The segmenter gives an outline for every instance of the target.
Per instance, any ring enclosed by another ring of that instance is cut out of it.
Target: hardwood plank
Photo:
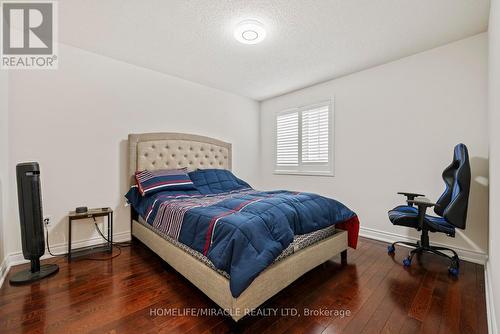
[[[475,292],[476,296],[476,302],[475,307],[477,318],[477,333],[485,333],[488,331],[487,314],[486,306],[485,283],[485,278],[484,273],[485,275],[484,267],[475,265],[476,273],[476,281],[475,279],[476,288]]]
[[[363,285],[360,285],[359,292],[361,293],[357,303],[347,303],[346,307],[350,309],[353,316],[348,318],[332,320],[330,325],[326,329],[325,333],[336,333],[340,332],[351,322],[356,322],[359,320],[357,313],[360,308],[367,299],[370,293],[373,293],[373,289],[366,289],[367,287]],[[401,273],[401,270],[395,270],[395,268],[400,268],[399,262],[392,257],[386,254],[386,246],[379,247],[384,244],[378,243],[373,243],[375,249],[371,249],[370,252],[372,258],[377,256],[379,262],[377,262],[374,268],[380,273],[384,267],[381,267],[381,263],[388,268],[395,271],[393,273]],[[367,321],[371,314],[371,310],[365,308],[362,314],[362,323],[357,325],[352,325],[354,329],[361,330],[368,325]],[[395,280],[391,275],[388,278],[383,280],[386,287],[391,287],[395,282],[399,282],[399,280]],[[381,252],[380,255],[376,252],[377,248]],[[357,296],[355,292],[353,296]]]
[[[443,321],[441,322],[440,333],[444,334],[447,333],[459,333],[460,316],[461,306],[461,279],[455,279],[450,281],[446,296],[444,301],[443,316]],[[460,277],[464,275],[463,270],[460,273]]]
[[[314,299],[321,295],[327,295],[322,292],[324,286],[328,285],[333,288],[347,281],[351,282],[356,280],[356,267],[354,263],[358,264],[368,262],[370,258],[367,252],[361,251],[361,249],[365,249],[367,245],[362,245],[358,250],[350,252],[350,265],[343,267],[339,265],[340,258],[336,256],[337,263],[330,261],[312,271],[306,275],[300,278],[287,289],[281,292],[262,307],[281,308],[295,308],[302,312],[305,307],[314,307],[315,303]],[[248,324],[248,332],[283,331],[289,327],[294,325],[299,319],[295,317],[263,317],[257,320],[252,324]],[[294,288],[297,286],[301,286],[301,288]],[[299,304],[296,300],[300,300]]]
[[[417,320],[422,321],[426,316],[431,304],[433,293],[436,277],[436,272],[427,272],[424,277],[422,284],[418,289],[416,295],[413,300],[412,304],[408,313],[409,316]]]
[[[388,261],[389,265],[385,271],[380,270],[380,281],[374,287],[371,294],[356,314],[355,321],[350,321],[348,325],[343,331],[345,333],[360,333],[365,329],[372,330],[372,324],[370,320],[372,320],[375,312],[380,306],[381,303],[388,294],[388,290],[386,288],[386,282],[398,277],[401,273],[397,268],[395,264]]]
[[[356,267],[352,268],[350,275],[341,275],[341,279],[328,282],[331,286],[332,291],[326,290],[325,286],[315,286],[308,295],[307,299],[301,298],[299,302],[291,305],[291,307],[296,307],[300,310],[306,307],[310,309],[326,308],[333,303],[330,303],[325,305],[321,298],[323,296],[327,296],[331,295],[335,296],[334,303],[337,299],[339,294],[350,289],[351,293],[348,293],[354,303],[358,301],[357,294],[353,292],[361,286],[365,286],[365,281],[369,281],[377,272],[377,261],[373,261],[373,253],[365,251],[356,262]],[[293,326],[298,322],[303,320],[297,317],[291,318],[284,318],[282,317],[270,325],[265,331],[271,333],[282,332]],[[369,273],[362,276],[362,279],[358,280],[358,275],[365,272]],[[326,322],[322,321],[326,328],[329,318]],[[358,263],[363,263],[365,265],[357,266]]]
[[[444,273],[439,273],[436,278],[436,280],[433,292],[431,304],[426,316],[422,321],[421,332],[430,334],[435,333],[439,333],[443,317],[444,301],[447,294],[449,279],[448,275]]]
[[[461,307],[459,321],[459,328],[462,333],[476,333],[477,323],[477,315],[475,310],[471,309],[471,305],[476,305],[476,286],[475,282],[476,276],[475,267],[470,263],[466,262],[462,262],[460,268],[463,275],[460,279],[462,284],[461,293]]]

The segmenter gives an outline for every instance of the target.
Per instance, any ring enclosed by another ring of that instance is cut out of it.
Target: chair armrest
[[[426,213],[427,208],[429,207],[438,206],[438,204],[429,201],[428,199],[424,198],[418,198],[420,199],[413,200],[409,200],[407,201],[410,206],[416,205],[418,208],[418,225],[421,230],[424,226],[424,220]]]
[[[423,197],[426,195],[422,194],[407,192],[398,192],[397,194],[403,195],[407,197],[409,200],[413,200],[416,197]]]
[[[407,200],[408,204],[417,205],[420,209],[420,207],[425,208],[425,209],[429,207],[438,206],[438,204],[428,201],[430,200],[424,199],[417,199],[413,200]]]
[[[417,197],[422,197],[426,195],[416,193],[404,192],[398,192],[398,194],[406,196],[407,200],[407,204],[410,206],[413,206],[413,204],[408,201],[413,200]]]

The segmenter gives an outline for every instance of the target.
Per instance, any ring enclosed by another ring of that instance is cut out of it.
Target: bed
[[[293,242],[268,266],[255,277],[247,287],[235,297],[234,288],[230,284],[230,276],[225,272],[217,269],[205,255],[195,251],[153,228],[132,207],[131,214],[131,226],[132,236],[148,247],[210,298],[236,321],[242,318],[305,273],[341,253],[341,261],[345,264],[347,260],[348,232],[336,227],[336,225],[299,236],[294,236]],[[128,139],[129,147],[129,173],[132,185],[136,184],[134,176],[137,171],[181,168],[185,167],[192,171],[207,169],[231,170],[232,158],[231,144],[207,137],[180,133],[146,133],[142,134],[130,134]],[[357,240],[357,232],[349,233],[349,244]],[[355,216],[357,224],[351,224],[359,230],[359,223]]]

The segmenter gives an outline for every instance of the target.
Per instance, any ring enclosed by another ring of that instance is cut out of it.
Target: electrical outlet
[[[48,215],[46,216],[44,216],[43,221],[46,225],[51,225],[52,221],[52,216]]]

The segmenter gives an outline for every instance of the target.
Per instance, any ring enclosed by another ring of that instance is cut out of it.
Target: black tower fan
[[[48,276],[57,272],[60,268],[55,264],[40,265],[40,257],[45,253],[45,243],[43,231],[43,219],[41,198],[40,175],[39,163],[34,162],[21,163],[16,166],[19,208],[22,240],[22,247],[24,258],[31,261],[31,269],[27,269],[14,274],[10,279],[10,283],[17,284],[30,283]]]

